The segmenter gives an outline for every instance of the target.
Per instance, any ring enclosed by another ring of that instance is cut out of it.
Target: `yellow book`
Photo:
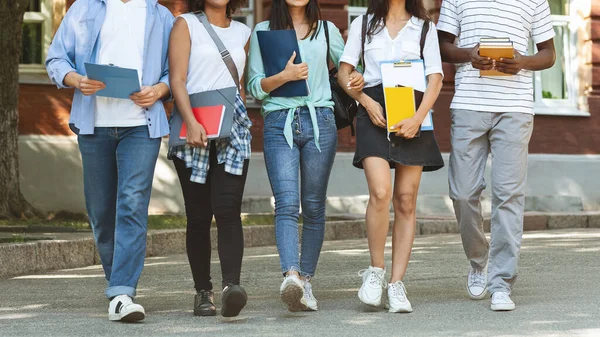
[[[388,133],[397,132],[399,131],[396,129],[392,129],[392,127],[401,121],[410,118],[414,116],[416,112],[414,89],[411,87],[384,87],[384,93],[386,109]]]
[[[487,45],[481,44],[479,50],[479,54],[483,57],[488,57],[498,61],[501,58],[510,59],[514,58],[514,51],[512,45]],[[511,74],[502,73],[496,70],[480,70],[480,76],[511,76]]]

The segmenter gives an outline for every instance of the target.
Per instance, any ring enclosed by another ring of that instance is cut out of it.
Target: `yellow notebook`
[[[390,128],[403,120],[413,117],[416,112],[414,90],[412,87],[384,87],[384,93],[387,118],[387,124],[388,132],[398,132],[398,130]]]

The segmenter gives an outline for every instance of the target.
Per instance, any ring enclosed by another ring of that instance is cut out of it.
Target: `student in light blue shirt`
[[[77,135],[82,158],[86,206],[108,285],[105,296],[110,299],[108,320],[137,321],[145,318],[144,308],[132,302],[145,259],[148,212],[153,175],[162,137],[168,134],[169,128],[162,100],[170,96],[167,54],[169,35],[175,17],[155,0],[78,0],[71,7],[64,18],[49,49],[46,66],[50,78],[58,88],[75,88],[69,125]],[[112,64],[120,67],[137,69],[142,90],[126,99],[100,97],[95,94],[106,86],[102,83],[86,78],[85,63]]]
[[[337,147],[337,132],[329,79],[328,55],[337,68],[344,46],[344,41],[339,31],[332,23],[320,20],[320,11],[316,0],[273,0],[269,21],[257,25],[251,37],[248,68],[248,90],[256,98],[262,101],[262,111],[264,118],[264,153],[268,174],[275,199],[275,215],[276,239],[284,280],[280,288],[280,295],[290,311],[317,310],[317,301],[313,295],[310,279],[314,276],[323,241],[325,226],[325,211],[327,186]],[[262,57],[259,44],[256,31],[294,29],[298,40],[300,54],[303,64],[292,64],[296,56],[291,54],[286,67],[281,73],[266,77]],[[293,80],[307,80],[310,91],[309,96],[297,97],[271,97],[270,92]],[[303,222],[301,258],[298,251],[298,225],[300,204],[302,205]],[[347,85],[358,90],[362,89],[362,75],[354,73],[353,80]],[[329,56],[324,26],[328,26],[330,38]]]

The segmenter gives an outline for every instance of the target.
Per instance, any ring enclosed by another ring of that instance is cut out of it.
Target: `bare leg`
[[[366,221],[368,242],[371,259],[371,266],[379,268],[385,269],[384,253],[386,240],[389,229],[389,207],[392,195],[392,185],[389,164],[385,159],[374,157],[368,157],[363,160],[363,165],[368,185],[370,197],[366,213]]]
[[[406,166],[397,164],[396,166],[393,202],[395,215],[392,239],[392,283],[403,280],[410,258],[416,230],[416,202],[422,171],[422,167],[418,166]]]

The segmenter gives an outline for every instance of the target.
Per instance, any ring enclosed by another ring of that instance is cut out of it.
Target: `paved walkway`
[[[464,283],[468,267],[458,235],[424,236],[417,238],[406,281],[408,293],[415,311],[411,314],[390,314],[382,310],[368,310],[359,303],[356,293],[361,281],[356,272],[369,264],[366,240],[326,242],[314,286],[321,310],[316,313],[288,313],[278,298],[280,278],[276,249],[272,247],[247,249],[244,263],[243,282],[250,296],[249,304],[238,320],[226,321],[218,317],[206,318],[193,317],[191,311],[193,296],[191,277],[186,257],[182,255],[149,259],[140,283],[138,300],[148,311],[145,323],[128,325],[106,321],[106,301],[102,296],[104,281],[99,266],[50,273],[0,281],[0,336],[277,336],[554,336],[600,336],[600,262],[600,229],[533,232],[526,233],[522,255],[519,280],[514,290],[517,311],[498,314],[489,310],[489,300],[471,301],[465,296]],[[215,284],[219,284],[219,264],[214,262]]]

